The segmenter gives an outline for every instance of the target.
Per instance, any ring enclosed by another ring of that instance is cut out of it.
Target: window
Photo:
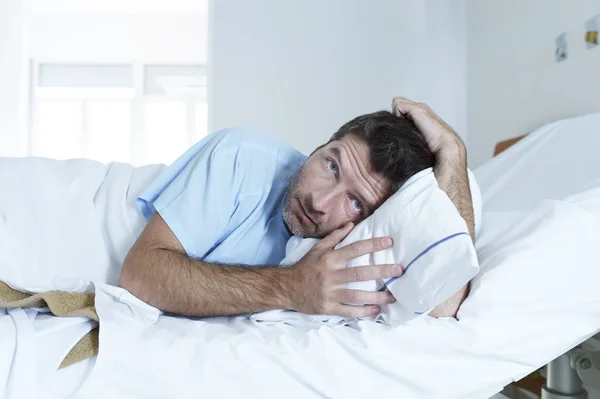
[[[125,162],[139,165],[151,163],[171,163],[188,148],[207,134],[206,71],[203,65],[146,65],[142,64],[118,65],[54,64],[42,63],[35,66],[30,155],[64,159],[81,157],[97,160],[106,163],[113,161]]]
[[[83,117],[86,122],[87,132],[87,153],[88,157],[106,163],[111,161],[130,162],[132,157],[131,148],[131,130],[132,110],[131,101],[121,100],[115,99],[111,100],[103,99],[99,100],[87,101],[84,111]]]
[[[145,65],[144,70],[144,93],[145,97],[144,112],[144,124],[145,128],[144,145],[144,152],[149,163],[161,162],[162,157],[173,160],[191,145],[206,135],[207,122],[206,116],[195,112],[196,107],[201,106],[206,107],[206,71],[204,66],[158,65]]]
[[[44,156],[61,159],[68,158],[73,158],[82,153],[81,132],[82,122],[81,105],[78,101],[54,100],[48,101],[40,101],[38,104],[38,113],[36,134],[32,143],[33,149],[33,155]]]
[[[160,100],[162,101],[153,101],[145,103],[144,116],[145,135],[144,139],[146,156],[151,162],[157,162],[162,156],[171,159],[184,152],[189,145],[189,141],[186,110],[186,104],[181,102]]]

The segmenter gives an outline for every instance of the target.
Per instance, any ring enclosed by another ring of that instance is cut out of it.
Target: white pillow
[[[357,241],[373,237],[390,236],[394,238],[394,246],[390,249],[359,257],[348,263],[347,267],[378,264],[402,264],[405,268],[405,274],[397,279],[349,283],[346,288],[371,291],[382,290],[386,285],[397,300],[394,304],[382,306],[378,319],[393,325],[403,323],[428,312],[456,292],[478,273],[477,255],[466,224],[446,194],[439,188],[432,169],[428,168],[414,175],[394,194],[369,217],[360,223],[336,248],[342,247]],[[294,264],[319,240],[292,238],[288,243],[285,260],[281,264]],[[481,196],[477,184],[469,170],[470,182],[476,218],[476,231],[480,231],[481,217]]]

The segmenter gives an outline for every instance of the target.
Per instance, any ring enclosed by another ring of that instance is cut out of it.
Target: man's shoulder
[[[287,143],[264,130],[250,126],[235,126],[216,131],[210,134],[207,138],[216,139],[221,142],[224,147],[232,148],[239,147],[253,147],[258,149],[262,148],[266,149],[279,148],[293,151],[297,151]]]
[[[238,126],[217,131],[209,135],[203,140],[210,153],[211,162],[219,162],[221,173],[232,173],[232,181],[236,182],[243,194],[267,192],[278,187],[286,187],[302,165],[306,159],[305,155],[288,144],[265,131],[254,127]]]
[[[247,126],[236,126],[217,131],[209,135],[206,139],[213,140],[219,152],[235,153],[239,161],[248,158],[252,159],[253,163],[263,162],[268,164],[279,163],[302,162],[307,158],[302,153],[282,140],[264,130],[255,127]]]

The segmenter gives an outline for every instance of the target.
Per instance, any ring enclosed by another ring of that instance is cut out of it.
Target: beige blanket
[[[61,291],[52,291],[36,294],[27,294],[16,290],[4,283],[0,281],[0,308],[37,308],[48,307],[54,316],[67,317],[84,316],[99,322],[99,319],[94,306],[94,294],[82,293],[76,293]],[[94,356],[98,354],[98,328],[96,327],[80,339],[78,342],[71,350],[62,362],[59,368],[63,368]]]

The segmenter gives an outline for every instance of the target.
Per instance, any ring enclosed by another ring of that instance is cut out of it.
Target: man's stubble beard
[[[298,235],[304,237],[307,235],[302,230],[302,226],[300,226],[299,221],[295,218],[293,218],[292,207],[292,199],[295,197],[297,189],[300,185],[302,178],[302,167],[292,179],[289,185],[287,190],[283,208],[283,219],[285,224],[290,231],[294,235]]]

